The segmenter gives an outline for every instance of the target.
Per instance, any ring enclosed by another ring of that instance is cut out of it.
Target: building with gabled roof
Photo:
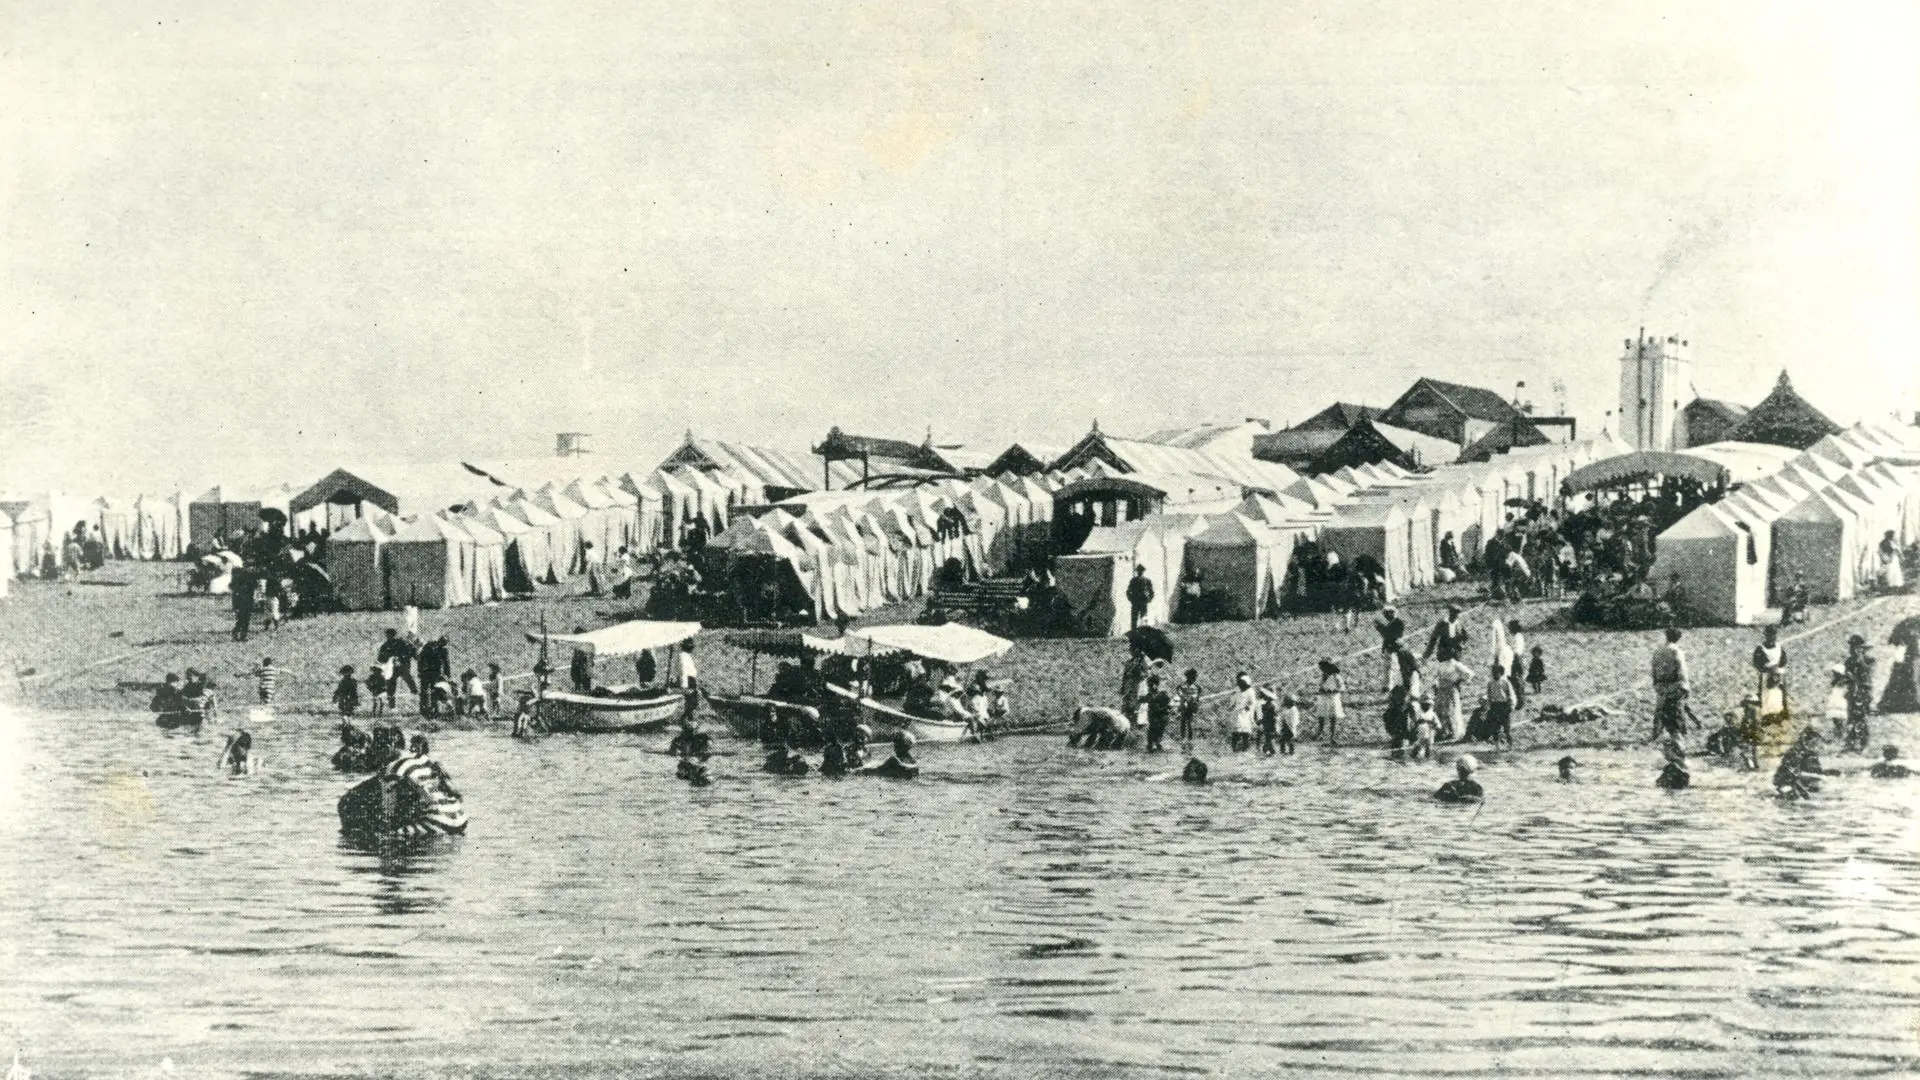
[[[1336,402],[1297,425],[1291,427],[1254,436],[1250,448],[1251,455],[1261,460],[1276,462],[1297,470],[1309,470],[1315,460],[1360,420],[1377,418],[1382,410],[1368,406]]]
[[[982,471],[988,476],[1030,476],[1046,472],[1065,452],[1064,448],[1016,442],[991,461]]]
[[[1102,463],[1121,473],[1181,474],[1214,476],[1233,481],[1247,490],[1277,492],[1292,484],[1299,474],[1286,466],[1245,456],[1178,447],[1146,441],[1121,438],[1101,432],[1096,424],[1083,438],[1052,464],[1052,469],[1063,472]]]
[[[1424,377],[1417,380],[1376,418],[1389,425],[1464,446],[1474,443],[1494,427],[1502,423],[1527,422],[1527,417],[1519,408],[1496,392],[1477,387]]]
[[[1316,457],[1310,470],[1315,475],[1332,472],[1345,467],[1358,467],[1386,461],[1405,470],[1417,471],[1451,463],[1458,457],[1460,449],[1457,444],[1375,420],[1362,419],[1344,433]]]
[[[1803,450],[1827,436],[1839,433],[1841,428],[1800,396],[1794,389],[1787,373],[1783,370],[1771,392],[1725,435],[1727,441],[1769,444]]]

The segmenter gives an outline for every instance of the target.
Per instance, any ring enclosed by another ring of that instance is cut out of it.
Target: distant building
[[[1276,462],[1301,471],[1310,469],[1315,459],[1359,421],[1379,417],[1381,409],[1360,405],[1337,402],[1295,426],[1254,436],[1251,445],[1252,456],[1261,460]]]
[[[1308,471],[1318,476],[1344,468],[1387,462],[1409,471],[1418,471],[1453,462],[1459,456],[1459,444],[1388,424],[1383,421],[1362,418],[1317,456]]]
[[[1008,476],[1030,476],[1046,472],[1065,452],[1064,448],[1052,447],[1016,442],[991,461],[983,470],[986,475],[995,477]]]
[[[1726,440],[1776,445],[1802,451],[1826,436],[1839,433],[1842,429],[1801,397],[1794,389],[1784,369],[1770,394],[1727,433]]]
[[[1676,423],[1673,438],[1673,449],[1684,449],[1727,440],[1730,434],[1751,411],[1745,406],[1716,399],[1696,398],[1682,409]]]
[[[1461,446],[1472,444],[1500,424],[1529,422],[1526,414],[1499,393],[1481,388],[1422,377],[1381,413],[1377,420],[1388,425]]]
[[[835,425],[813,451],[829,469],[836,462],[858,462],[862,486],[875,479],[916,478],[961,474],[962,470],[949,461],[929,441],[918,444],[904,440],[847,434]]]
[[[1682,392],[1691,386],[1691,369],[1687,342],[1671,335],[1664,340],[1647,337],[1643,331],[1638,338],[1625,340],[1620,370],[1619,399],[1619,439],[1636,450],[1668,451],[1676,448],[1675,429]]]
[[[1231,454],[1237,457],[1251,456],[1254,440],[1271,432],[1271,424],[1263,418],[1247,418],[1241,421],[1215,422],[1159,431],[1148,435],[1142,441],[1183,448]]]

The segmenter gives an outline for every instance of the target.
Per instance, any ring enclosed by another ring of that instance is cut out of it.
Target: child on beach
[[[1321,675],[1319,690],[1319,706],[1316,712],[1316,737],[1325,737],[1328,746],[1337,746],[1337,725],[1344,717],[1343,697],[1345,688],[1344,678],[1340,668],[1331,658],[1323,658],[1318,665]]]
[[[486,690],[486,713],[489,718],[497,718],[504,703],[504,677],[499,663],[491,662],[487,665],[488,671]],[[650,652],[641,655],[650,656]]]
[[[257,681],[258,697],[261,705],[271,705],[275,698],[279,673],[271,657],[264,657],[254,673]]]
[[[1194,728],[1202,701],[1201,689],[1198,683],[1198,673],[1196,669],[1190,668],[1184,672],[1183,683],[1177,688],[1177,711],[1179,726],[1179,737],[1183,743],[1191,743],[1194,737]]]
[[[1833,725],[1836,740],[1844,740],[1848,711],[1848,699],[1849,679],[1844,665],[1835,665],[1830,668],[1830,687],[1825,706],[1825,716]]]
[[[1291,693],[1285,693],[1282,698],[1278,724],[1279,750],[1281,754],[1291,756],[1295,751],[1295,743],[1300,723],[1299,702]]]
[[[1511,734],[1511,723],[1515,702],[1514,684],[1507,676],[1505,668],[1496,662],[1491,667],[1491,673],[1486,692],[1486,724],[1489,742],[1496,745],[1503,741],[1510,747],[1512,743]]]
[[[1547,679],[1547,675],[1543,647],[1537,645],[1532,647],[1526,674],[1526,681],[1533,695],[1538,697]]]
[[[355,678],[354,669],[350,664],[342,667],[339,672],[340,678],[333,693],[333,701],[342,716],[350,717],[356,714],[359,703],[359,684]]]
[[[1414,701],[1411,728],[1411,745],[1410,757],[1415,760],[1431,760],[1434,752],[1434,745],[1438,722],[1433,705],[1433,697],[1429,694],[1424,693]]]
[[[369,695],[369,716],[377,716],[384,714],[386,706],[387,680],[383,665],[376,664],[369,668],[365,681],[365,685]]]
[[[456,711],[474,718],[485,717],[487,709],[487,689],[476,670],[469,668],[461,675],[461,701]]]
[[[1235,686],[1234,710],[1230,735],[1230,748],[1235,752],[1247,751],[1252,745],[1258,710],[1258,697],[1246,672],[1242,671],[1236,675]]]
[[[1260,753],[1265,756],[1274,756],[1277,752],[1279,717],[1279,707],[1274,690],[1270,687],[1263,687],[1258,690],[1259,708],[1258,718],[1260,737]]]

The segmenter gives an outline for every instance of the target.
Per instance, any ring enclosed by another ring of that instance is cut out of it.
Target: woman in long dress
[[[1902,553],[1893,531],[1888,530],[1878,545],[1878,556],[1881,584],[1884,591],[1891,593],[1903,592],[1905,587]]]

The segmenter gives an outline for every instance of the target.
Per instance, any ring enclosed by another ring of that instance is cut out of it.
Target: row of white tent
[[[1821,440],[1764,477],[1748,481],[1718,502],[1702,505],[1658,535],[1652,578],[1658,588],[1680,584],[1682,613],[1695,620],[1715,624],[1749,624],[1762,619],[1796,582],[1803,582],[1813,603],[1850,599],[1879,573],[1878,545],[1889,531],[1901,549],[1920,540],[1920,429],[1889,424],[1861,424]]]
[[[804,492],[757,512],[735,515],[726,529],[708,541],[709,548],[729,560],[723,572],[737,575],[758,562],[788,569],[817,618],[851,617],[871,609],[924,595],[932,589],[937,571],[951,559],[971,578],[992,577],[1035,562],[1048,548],[1056,489],[1085,473],[1078,472],[1028,477],[949,479],[906,488]]]
[[[1565,477],[1581,465],[1628,450],[1617,439],[1602,437],[1515,451],[1483,463],[1446,466],[1419,474],[1387,464],[1373,464],[1299,480],[1277,493],[1249,492],[1236,507],[1205,506],[1201,512],[1183,512],[1180,506],[1142,520],[1093,529],[1077,553],[1056,559],[1055,576],[1081,633],[1118,634],[1129,628],[1132,614],[1124,593],[1135,567],[1143,567],[1155,590],[1145,618],[1159,624],[1178,618],[1184,601],[1178,584],[1192,572],[1212,618],[1251,619],[1276,609],[1283,599],[1297,545],[1312,539],[1350,565],[1367,556],[1382,566],[1390,598],[1434,583],[1441,539],[1451,534],[1463,558],[1472,558],[1524,500],[1552,504]]]

